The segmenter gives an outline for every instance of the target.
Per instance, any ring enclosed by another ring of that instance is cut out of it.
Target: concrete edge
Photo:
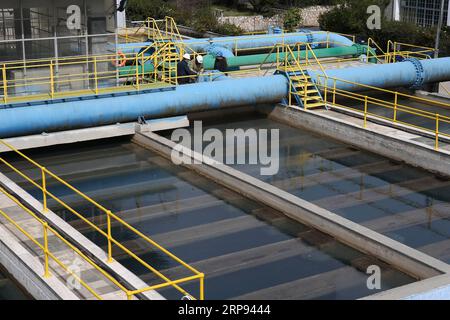
[[[79,248],[82,248],[84,252],[94,259],[102,267],[118,277],[119,281],[129,286],[133,290],[137,290],[149,286],[136,275],[115,260],[111,263],[107,263],[107,256],[106,252],[91,241],[53,212],[49,210],[43,215],[43,205],[37,200],[7,177],[0,172],[0,183],[8,190],[17,195],[19,199],[29,206],[44,219],[66,238]],[[165,298],[156,291],[149,291],[141,294],[140,297],[150,300],[165,300]]]
[[[291,126],[308,130],[341,142],[399,161],[406,163],[412,166],[421,168],[436,174],[444,176],[450,176],[450,153],[439,152],[430,147],[423,144],[412,141],[405,141],[373,130],[369,128],[364,128],[352,123],[323,114],[319,114],[309,110],[295,109],[279,105],[272,108],[259,108],[260,112],[267,114],[268,117],[287,124]]]
[[[58,277],[54,276],[47,278],[43,278],[44,268],[42,263],[26,249],[22,245],[17,237],[1,224],[0,226],[0,263],[25,290],[34,298],[38,300],[80,300],[78,296],[73,293]]]
[[[3,140],[20,150],[66,144],[89,141],[100,139],[118,137],[128,135],[133,135],[135,132],[135,127],[134,123],[126,123],[122,124],[119,124],[89,128],[56,132],[34,135],[10,138],[5,139]],[[11,151],[10,149],[2,144],[0,144],[0,153]]]
[[[210,159],[204,158],[199,154],[187,148],[182,148],[183,157],[197,160],[201,164],[184,164],[184,166],[224,186],[240,193],[246,197],[265,204],[283,213],[287,216],[302,223],[310,226],[334,237],[340,241],[358,250],[376,257],[394,266],[402,271],[419,279],[423,279],[450,272],[450,266],[443,262],[405,245],[335,214],[253,177]],[[175,143],[154,133],[136,133],[132,141],[141,146],[156,152],[170,159]]]
[[[409,133],[424,137],[424,138],[435,139],[435,134],[425,130],[417,128],[412,127],[398,122],[394,123],[390,121],[370,115],[367,115],[367,121],[372,123],[377,124],[396,129]],[[328,105],[331,110],[340,113],[352,116],[356,118],[363,119],[364,117],[361,113],[338,106]],[[450,151],[442,149],[436,150],[428,145],[422,143],[417,141],[411,141],[414,143],[439,153],[449,154],[450,156]],[[442,135],[438,137],[440,142],[450,143],[450,138]],[[349,122],[339,119],[338,120],[348,123]],[[371,128],[365,128],[369,130]]]

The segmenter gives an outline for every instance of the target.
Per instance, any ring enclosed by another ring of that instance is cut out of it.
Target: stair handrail
[[[372,47],[371,48],[371,43],[381,52],[385,59],[385,62],[387,62],[388,56],[386,52],[381,48],[373,38],[369,37],[367,43],[367,61],[369,61]],[[377,59],[381,64],[382,62],[378,57],[376,54],[372,56]]]
[[[310,45],[309,43],[306,43],[307,48],[309,49],[316,63],[320,68],[323,74],[327,77],[327,74],[325,69],[318,58],[317,57],[314,51]]]

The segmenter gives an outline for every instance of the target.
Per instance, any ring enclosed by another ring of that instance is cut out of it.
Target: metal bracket
[[[143,117],[145,116],[139,116],[137,122],[139,123],[137,124],[143,125],[147,124],[147,122],[145,118]]]

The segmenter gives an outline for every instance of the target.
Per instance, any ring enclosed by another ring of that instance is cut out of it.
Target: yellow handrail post
[[[204,286],[205,276],[202,272],[200,275],[200,300],[204,300]]]
[[[154,81],[157,82],[158,80],[157,61],[158,63],[157,59],[157,55],[155,53],[154,56],[153,60],[154,72]]]
[[[326,106],[328,104],[328,100],[327,102],[328,99],[327,97],[328,95],[328,77],[326,77],[324,87],[324,101]]]
[[[48,240],[48,223],[43,221],[44,244],[44,278],[48,278],[50,277],[49,266],[49,259]]]
[[[94,56],[94,73],[95,89],[95,93],[98,94],[98,83],[97,66],[97,58],[98,57]]]
[[[50,66],[50,89],[51,97],[53,100],[54,96],[54,83],[53,66],[53,62],[51,59],[50,63],[49,68]]]
[[[393,61],[395,64],[396,60],[396,56],[397,46],[397,42],[395,42],[393,43],[394,49],[393,54],[394,52]]]
[[[290,107],[292,104],[292,81],[293,80],[289,79],[289,96],[288,101]]]
[[[43,200],[43,212],[47,212],[48,211],[47,204],[47,195],[46,182],[45,167],[41,167],[42,180],[42,184]]]
[[[6,70],[6,66],[4,63],[2,69],[3,87],[3,92],[4,96],[3,98],[5,105],[7,102],[7,87]]]
[[[113,261],[112,256],[112,244],[111,225],[111,211],[109,210],[106,211],[107,219],[107,231],[108,249],[108,258],[107,262],[110,263]]]
[[[366,128],[367,124],[367,114],[368,102],[368,98],[369,97],[365,96],[364,107],[364,123],[363,127]]]
[[[333,93],[333,105],[335,105],[336,95],[336,78],[334,78]]]
[[[440,114],[436,113],[436,117],[435,134],[435,150],[438,150],[439,148],[439,115]]]
[[[139,68],[138,63],[138,54],[136,54],[135,58],[136,74],[136,88],[137,90],[141,89],[139,87],[139,71],[138,66]],[[156,70],[156,65],[155,68]]]
[[[398,92],[395,92],[394,103],[394,113],[393,118],[394,124],[397,120],[397,114],[398,98]]]

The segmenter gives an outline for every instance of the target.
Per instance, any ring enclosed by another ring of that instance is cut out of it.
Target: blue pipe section
[[[206,52],[207,48],[212,44],[214,44],[231,50],[237,46],[238,49],[247,49],[265,47],[271,47],[278,43],[283,43],[293,45],[297,43],[304,43],[321,42],[325,43],[327,40],[331,42],[330,46],[352,46],[354,43],[347,38],[341,35],[329,32],[312,32],[308,30],[302,30],[302,32],[294,33],[277,34],[267,35],[239,36],[212,38],[208,39],[204,38],[181,40],[188,47],[197,52]],[[141,48],[150,45],[144,41],[143,43],[137,43],[119,44],[118,47],[123,53],[137,53]]]
[[[230,78],[223,73],[218,70],[208,70],[198,77],[198,81],[196,82],[210,82],[219,81],[230,80]]]
[[[288,96],[289,81],[285,75],[277,74],[272,76],[247,78],[227,80],[219,76],[220,81],[206,82],[187,85],[177,86],[175,90],[168,91],[98,98],[94,99],[49,103],[45,101],[24,107],[15,106],[0,110],[0,138],[72,129],[98,126],[123,122],[135,121],[141,116],[150,119],[181,115],[191,112],[237,106],[278,103]],[[410,60],[397,63],[376,65],[367,67],[327,70],[328,76],[378,87],[416,86],[423,83],[430,83],[450,80],[450,58],[440,58],[427,60]],[[337,88],[352,91],[360,90],[360,87],[342,82],[336,82]],[[321,73],[310,69],[309,73],[315,82]],[[328,86],[333,86],[333,81],[329,80]]]
[[[264,103],[272,104],[281,102],[288,93],[288,81],[282,74],[273,76],[249,78],[191,84],[179,86],[174,91],[166,92],[160,92],[85,100],[4,109],[0,110],[0,134],[1,138],[80,128],[92,127],[123,122],[135,121],[141,116],[151,119],[185,114],[189,112],[245,105],[254,105]]]
[[[429,59],[425,60],[409,59],[396,63],[375,65],[364,67],[327,70],[326,73],[329,78],[336,78],[382,88],[397,87],[406,87],[414,89],[420,87],[422,84],[446,81],[450,80],[450,56],[445,58]],[[338,81],[336,84],[337,88],[349,91],[361,91],[365,88],[355,85]],[[323,84],[324,78],[318,76],[324,74],[320,71],[314,70],[308,70],[311,77],[316,82],[320,79]],[[329,79],[328,86],[333,87],[333,80]]]
[[[229,49],[225,47],[214,44],[211,44],[205,48],[205,52],[210,55],[217,57],[223,57],[225,58],[234,57],[234,56],[233,52]]]

